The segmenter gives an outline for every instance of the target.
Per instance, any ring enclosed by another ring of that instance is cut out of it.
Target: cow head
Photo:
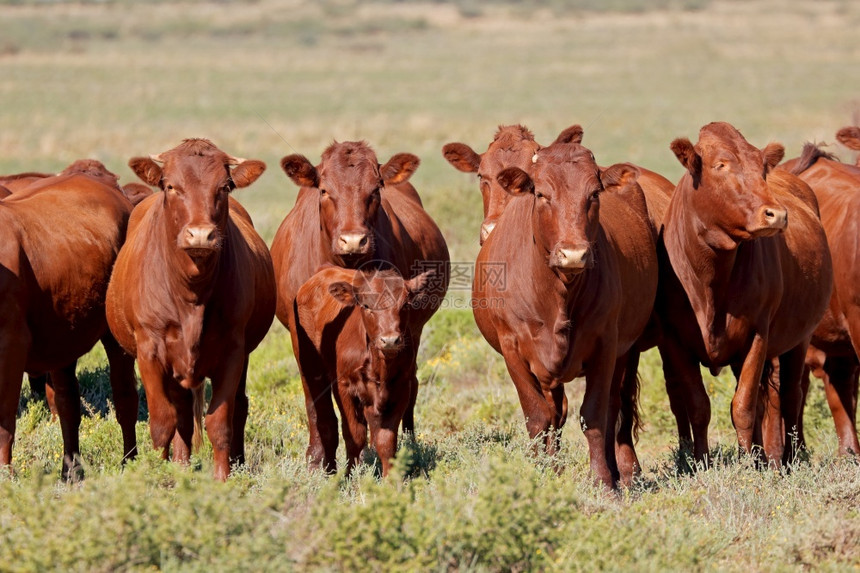
[[[426,292],[429,282],[429,276],[434,271],[429,271],[405,281],[396,271],[387,270],[367,272],[356,270],[352,284],[342,281],[335,282],[329,285],[329,292],[341,305],[349,307],[355,306],[360,309],[361,319],[366,332],[369,346],[386,356],[395,355],[405,346],[408,329],[409,308]]]
[[[860,127],[844,127],[837,132],[836,137],[839,142],[846,147],[854,151],[860,151]],[[857,166],[860,166],[860,156],[858,156],[856,162]]]
[[[496,225],[510,197],[496,180],[500,172],[507,167],[518,167],[526,171],[540,146],[534,139],[532,132],[520,124],[510,126],[500,126],[488,148],[483,154],[479,154],[463,143],[448,143],[443,148],[443,154],[447,161],[460,171],[477,174],[482,195],[484,217],[480,232],[480,241],[482,245]]]
[[[249,186],[266,170],[263,161],[238,159],[226,154],[206,139],[186,139],[176,148],[153,157],[137,157],[129,160],[129,166],[145,183],[163,190],[163,203],[167,234],[170,240],[198,266],[215,259],[220,252],[228,218],[228,195],[233,189]]]
[[[594,248],[599,230],[599,218],[600,196],[606,186],[624,186],[638,176],[638,169],[628,164],[618,164],[601,171],[595,162],[593,154],[586,148],[575,142],[557,142],[538,151],[531,169],[531,175],[516,167],[508,168],[500,173],[498,179],[503,188],[512,195],[529,195],[534,204],[532,225],[535,241],[546,254],[548,265],[565,280],[594,266],[596,260]]]
[[[774,235],[784,230],[788,222],[787,210],[774,198],[768,187],[766,180],[767,174],[783,159],[784,149],[781,144],[771,143],[761,150],[749,144],[735,128],[726,123],[711,123],[701,129],[698,143],[694,145],[686,138],[675,139],[670,146],[680,162],[688,171],[692,181],[691,205],[709,228],[717,229],[735,242]]]
[[[345,266],[354,267],[374,255],[376,248],[375,231],[378,225],[377,215],[380,209],[382,188],[386,185],[394,185],[408,181],[419,165],[419,160],[416,156],[406,153],[395,154],[385,165],[380,165],[373,150],[364,142],[333,143],[323,154],[321,164],[315,168],[303,155],[290,155],[281,159],[281,166],[289,178],[300,187],[314,188],[318,189],[322,239],[330,248],[333,255],[342,260]]]
[[[90,159],[81,159],[75,161],[58,174],[65,175],[80,174],[98,180],[108,186],[121,190],[118,181],[118,176],[108,170],[106,166],[98,160]]]

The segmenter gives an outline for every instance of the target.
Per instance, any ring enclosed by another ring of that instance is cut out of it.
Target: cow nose
[[[341,234],[338,240],[338,245],[341,251],[346,254],[364,254],[368,248],[369,242],[369,236],[365,233],[347,233],[345,234]]]
[[[184,237],[184,247],[189,249],[198,248],[212,249],[216,247],[218,234],[216,225],[200,225],[186,227]]]
[[[591,250],[587,247],[582,247],[578,248],[557,248],[555,254],[555,266],[564,269],[581,269],[590,268],[592,264]]]
[[[769,207],[767,206],[762,208],[761,215],[762,213],[762,220],[765,226],[774,229],[785,229],[787,226],[787,221],[788,215],[786,209],[778,207]]]
[[[497,223],[493,222],[491,223],[486,223],[481,226],[480,237],[480,243],[483,244],[494,229]]]
[[[383,335],[379,337],[379,345],[382,350],[392,350],[398,348],[402,343],[402,336],[395,334],[393,335]]]

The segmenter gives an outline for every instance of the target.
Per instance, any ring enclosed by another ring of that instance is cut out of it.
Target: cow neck
[[[165,273],[170,283],[168,289],[184,302],[194,305],[203,305],[210,299],[216,286],[222,259],[228,255],[229,249],[228,233],[224,232],[220,251],[216,254],[216,259],[207,263],[204,269],[199,269],[188,255],[176,243],[176,238],[170,235],[167,225],[162,225],[165,241],[163,241],[163,258],[165,266],[172,271]],[[166,215],[162,210],[162,222]]]
[[[676,209],[676,217],[665,227],[664,240],[672,267],[690,302],[697,320],[709,358],[715,361],[721,352],[724,343],[728,317],[726,311],[730,283],[737,258],[739,245],[729,240],[716,247],[707,240],[708,227],[697,218],[691,215],[691,209]]]

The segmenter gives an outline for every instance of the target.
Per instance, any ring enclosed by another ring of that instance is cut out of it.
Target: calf
[[[295,298],[299,288],[325,263],[347,268],[394,268],[404,277],[412,278],[431,268],[436,270],[425,304],[408,310],[408,335],[417,349],[423,327],[442,304],[448,285],[449,256],[446,243],[439,229],[423,208],[417,193],[408,181],[420,162],[416,156],[404,153],[397,154],[381,166],[374,152],[365,142],[334,143],[323,153],[321,163],[314,167],[304,156],[292,155],[283,158],[281,164],[286,174],[301,188],[296,203],[279,228],[272,244],[272,255],[278,286],[277,316],[291,332],[294,351],[300,352],[295,335]],[[336,428],[336,419],[328,386],[318,386],[302,374],[309,428],[309,443],[307,454],[310,465],[333,470],[338,439],[337,432],[322,432],[322,428]],[[409,404],[403,417],[403,430],[414,432],[414,408],[419,382],[413,376]]]
[[[235,189],[249,186],[265,170],[264,162],[232,158],[206,139],[188,139],[173,149],[152,158],[136,157],[128,164],[145,183],[163,190],[144,199],[135,209],[130,222],[127,242],[120,251],[107,293],[108,320],[111,330],[126,351],[136,357],[149,408],[151,438],[166,460],[172,440],[174,460],[187,463],[202,411],[204,377],[212,381],[212,395],[206,417],[206,430],[214,451],[214,476],[221,481],[228,477],[231,463],[244,463],[244,428],[249,408],[245,390],[249,353],[260,343],[273,321],[275,302],[274,276],[268,249],[253,227],[249,217],[230,194]]]
[[[662,235],[661,286],[657,303],[664,337],[661,349],[667,371],[666,385],[684,396],[684,422],[691,427],[696,459],[705,461],[708,454],[707,430],[711,407],[701,379],[700,363],[715,369],[729,364],[739,379],[731,407],[740,447],[748,453],[759,438],[755,437],[757,408],[762,403],[765,421],[761,429],[764,452],[773,466],[792,455],[792,448],[785,448],[787,436],[798,427],[800,411],[800,379],[808,343],[827,306],[832,286],[831,258],[811,190],[795,176],[773,169],[783,157],[783,146],[771,143],[762,151],[749,144],[735,128],[726,123],[711,123],[702,128],[696,146],[686,139],[673,140],[671,148],[687,171],[673,192],[665,218]],[[771,377],[760,399],[760,389],[765,367],[777,358],[779,377]]]
[[[807,369],[803,381],[805,397],[809,382],[809,368],[824,381],[825,391],[837,431],[839,454],[860,454],[856,426],[856,418],[860,345],[860,253],[857,248],[857,238],[860,234],[860,221],[856,218],[860,208],[860,168],[842,163],[812,144],[806,144],[799,158],[784,163],[780,168],[798,176],[810,186],[816,197],[832,258],[834,273],[833,291],[827,311],[813,334],[811,346],[807,354]]]
[[[117,417],[122,429],[124,459],[134,456],[136,451],[135,425],[138,405],[133,360],[125,354],[108,332],[105,316],[105,296],[110,273],[124,239],[132,206],[116,187],[91,174],[72,172],[59,175],[29,174],[4,178],[11,194],[0,201],[0,466],[11,463],[17,409],[24,371],[34,380],[49,373],[55,392],[55,403],[63,434],[63,478],[72,478],[80,475],[78,430],[81,416],[78,384],[75,374],[76,361],[101,338],[110,364],[110,380]]]
[[[300,366],[304,377],[331,388],[341,414],[341,426],[347,454],[347,471],[352,470],[367,442],[367,429],[382,464],[383,477],[388,474],[397,443],[397,431],[410,399],[412,379],[415,375],[417,348],[409,335],[408,318],[410,307],[421,301],[427,289],[429,271],[406,281],[394,271],[359,271],[330,266],[317,272],[300,288],[296,298],[297,318],[296,331],[300,346]],[[334,428],[320,427],[321,433],[336,432]]]
[[[648,219],[645,200],[640,188],[624,184],[639,175],[637,169],[624,163],[600,170],[591,152],[576,142],[560,141],[538,151],[528,173],[515,166],[504,170],[497,177],[502,188],[514,195],[478,255],[476,268],[494,265],[504,269],[503,279],[486,280],[486,273],[477,273],[473,286],[473,305],[476,322],[485,339],[503,356],[518,393],[530,437],[542,436],[549,452],[555,451],[558,437],[550,431],[562,428],[568,414],[563,384],[578,376],[586,376],[586,390],[580,418],[589,446],[591,472],[597,481],[612,488],[616,483],[614,432],[607,427],[614,372],[626,364],[628,353],[642,333],[651,314],[657,285],[657,266],[654,231]],[[604,191],[617,185],[618,192]]]

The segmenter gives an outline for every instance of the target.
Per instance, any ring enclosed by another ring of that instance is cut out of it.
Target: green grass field
[[[253,187],[236,192],[268,242],[291,207],[298,191],[277,166],[280,157],[298,151],[314,161],[332,140],[367,139],[383,161],[401,150],[417,154],[423,163],[412,180],[448,240],[453,262],[470,263],[477,254],[482,205],[474,178],[455,171],[441,156],[442,144],[460,140],[483,152],[499,124],[524,123],[546,144],[572,123],[580,123],[599,164],[632,161],[677,180],[683,171],[667,146],[677,136],[695,139],[700,126],[714,120],[730,121],[756,146],[779,140],[793,158],[806,141],[824,142],[845,161],[855,156],[834,143],[836,129],[858,121],[860,110],[860,5],[845,1],[710,0],[596,0],[383,2],[271,0],[170,3],[123,0],[79,3],[0,0],[0,173],[36,170],[57,171],[78,157],[98,157],[127,182],[135,179],[126,163],[129,157],[165,151],[186,137],[208,137],[230,154],[265,160],[270,168]],[[420,353],[417,434],[399,453],[394,478],[379,482],[372,452],[355,476],[326,478],[305,468],[306,427],[302,392],[287,333],[278,323],[250,360],[248,463],[223,484],[213,482],[208,444],[187,469],[162,463],[150,447],[145,402],[140,406],[139,459],[120,470],[121,438],[112,412],[104,355],[99,347],[79,362],[85,404],[81,435],[87,480],[75,485],[60,483],[60,426],[24,384],[14,455],[14,477],[0,478],[0,571],[224,570],[783,570],[808,569],[843,570],[860,567],[860,468],[852,461],[835,459],[836,437],[820,384],[815,380],[805,419],[811,450],[790,472],[760,471],[735,455],[735,437],[728,414],[734,383],[730,375],[704,376],[712,401],[711,436],[716,468],[690,473],[678,453],[658,356],[649,352],[641,367],[644,428],[637,448],[645,470],[639,483],[616,498],[591,486],[584,437],[574,422],[565,429],[562,453],[554,460],[532,456],[515,392],[501,360],[479,335],[469,310],[442,309],[428,325]],[[581,401],[583,382],[568,383],[573,419]],[[462,289],[450,293],[455,301],[469,295]]]

